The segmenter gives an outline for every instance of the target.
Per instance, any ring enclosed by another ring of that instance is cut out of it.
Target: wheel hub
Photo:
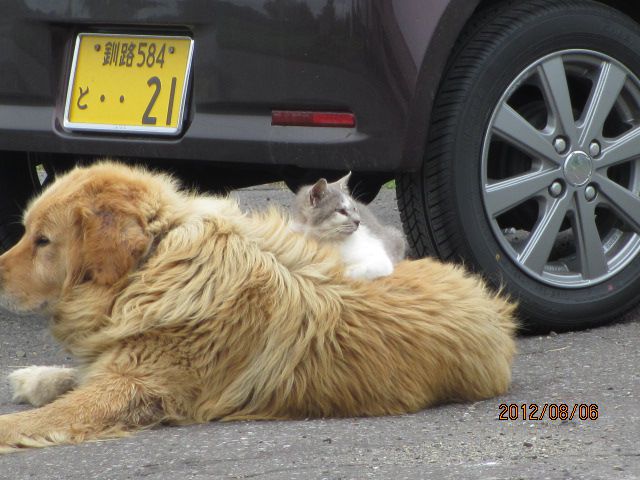
[[[567,158],[564,164],[563,169],[565,179],[571,184],[575,186],[579,186],[583,185],[589,181],[593,172],[593,160],[589,155],[581,151],[573,151]]]
[[[590,50],[565,50],[552,53],[533,62],[514,79],[496,105],[486,135],[482,155],[485,211],[498,241],[514,264],[537,281],[555,287],[571,289],[599,284],[614,276],[640,255],[640,175],[640,166],[637,162],[637,135],[631,134],[640,115],[640,78],[613,57]],[[543,110],[539,117],[534,106]],[[529,163],[520,160],[529,156]]]

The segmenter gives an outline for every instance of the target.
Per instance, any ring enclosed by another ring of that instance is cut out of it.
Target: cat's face
[[[298,193],[297,202],[298,216],[297,220],[311,228],[312,233],[320,239],[340,239],[353,233],[358,229],[360,222],[360,216],[356,203],[350,196],[347,185],[350,174],[335,182],[329,184],[325,179],[321,179],[312,186],[305,187]]]

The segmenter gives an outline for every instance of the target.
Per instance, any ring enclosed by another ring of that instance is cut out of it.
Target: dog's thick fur
[[[29,411],[0,416],[0,451],[119,436],[160,422],[187,423],[237,419],[269,419],[400,414],[448,401],[475,401],[499,395],[508,388],[514,349],[514,305],[487,290],[481,280],[456,267],[428,259],[400,263],[393,275],[373,281],[356,281],[345,278],[339,254],[291,231],[286,217],[276,210],[252,215],[243,214],[232,199],[197,196],[180,191],[170,177],[109,162],[74,170],[60,178],[29,206],[24,219],[26,233],[19,243],[0,257],[0,296],[4,305],[19,311],[43,311],[51,315],[53,333],[80,361],[79,371],[34,368],[11,375],[16,399],[45,405]]]

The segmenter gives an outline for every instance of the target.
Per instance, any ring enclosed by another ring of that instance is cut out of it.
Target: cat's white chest
[[[346,273],[349,277],[359,279],[372,279],[383,276],[390,275],[393,271],[393,264],[385,250],[382,241],[372,235],[366,226],[361,225],[356,231],[345,239],[340,246],[341,255],[344,261],[347,266]]]

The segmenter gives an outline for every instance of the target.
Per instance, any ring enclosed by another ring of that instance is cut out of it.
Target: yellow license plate
[[[173,36],[121,35],[103,34],[79,34],[77,38],[65,105],[64,126],[71,130],[83,130],[162,134],[176,134],[181,130],[185,109],[185,103],[193,50],[193,41],[190,37]]]

